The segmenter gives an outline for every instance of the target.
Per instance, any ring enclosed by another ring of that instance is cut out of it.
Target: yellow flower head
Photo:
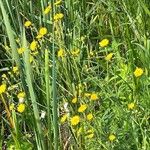
[[[30,49],[33,51],[35,51],[37,47],[37,43],[38,45],[37,41],[33,40],[30,45]]]
[[[15,104],[13,103],[9,105],[9,109],[10,111],[14,110],[14,108]]]
[[[87,104],[83,104],[81,105],[80,105],[79,109],[78,107],[78,112],[84,112],[87,108]]]
[[[23,53],[25,49],[21,47],[21,48],[18,49],[18,53],[21,54]]]
[[[0,94],[4,93],[6,90],[6,84],[2,84],[1,86],[0,84]]]
[[[57,54],[58,57],[64,57],[65,54],[64,49],[60,49]]]
[[[60,120],[61,123],[64,123],[67,119],[68,115],[66,114],[62,116]]]
[[[80,121],[80,117],[76,115],[72,117],[71,120],[71,125],[73,126],[77,125]]]
[[[129,103],[128,105],[128,109],[131,110],[135,108],[135,103],[131,102],[133,103]]]
[[[143,73],[144,72],[142,68],[139,68],[137,66],[134,72],[135,77],[140,77]]]
[[[19,92],[17,96],[18,98],[18,99],[26,97],[25,96],[25,92]]]
[[[50,4],[49,6],[46,7],[43,13],[46,14],[48,14],[50,12],[51,8]]]
[[[110,134],[108,138],[111,142],[115,140],[116,138],[116,136],[114,134]]]
[[[103,40],[99,42],[99,46],[101,47],[105,47],[109,44],[109,40],[107,39],[103,39]]]
[[[18,67],[16,66],[14,67],[13,68],[13,72],[16,73],[18,72]]]
[[[31,26],[32,23],[30,21],[26,21],[24,24],[25,27],[27,27]]]
[[[40,27],[39,34],[39,35],[43,36],[47,34],[48,30],[47,32],[47,28],[43,27],[41,29]]]
[[[89,120],[89,121],[93,119],[93,115],[94,114],[90,113],[86,116],[87,120]]]
[[[20,103],[17,108],[17,111],[21,113],[24,112],[25,108],[25,104],[21,103]]]
[[[58,13],[54,15],[54,20],[57,21],[63,18],[65,16],[61,13]]]
[[[112,59],[113,53],[109,53],[105,58],[106,61],[110,61]]]
[[[97,100],[98,99],[98,95],[96,93],[92,93],[90,99],[93,100]]]
[[[60,5],[62,1],[63,0],[58,0],[53,4],[56,5]]]
[[[77,97],[76,97],[72,99],[72,103],[77,103]]]

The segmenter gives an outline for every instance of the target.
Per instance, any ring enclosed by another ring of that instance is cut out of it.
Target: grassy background
[[[11,114],[15,125],[15,129],[10,128],[6,115],[4,106],[0,108],[1,116],[0,124],[1,128],[0,146],[5,145],[8,147],[13,146],[17,149],[65,149],[63,137],[67,140],[69,149],[81,149],[94,150],[101,149],[128,150],[133,149],[137,150],[141,149],[146,150],[150,149],[150,143],[149,138],[150,134],[149,121],[149,117],[150,113],[149,109],[150,103],[149,75],[150,65],[149,61],[150,55],[150,30],[149,26],[150,22],[150,11],[149,0],[126,1],[122,0],[98,0],[73,0],[63,0],[60,6],[54,6],[54,1],[49,2],[55,8],[44,16],[43,11],[48,6],[48,0],[35,1],[25,0],[0,0],[1,11],[0,14],[1,19],[0,26],[1,30],[0,37],[0,74],[5,73],[8,78],[0,81],[6,83],[7,87],[18,86],[15,88],[7,88],[7,92],[3,95],[8,106],[12,103],[18,104],[17,93],[22,90],[26,93],[25,105],[27,110],[21,114],[14,110]],[[39,47],[37,48],[38,54],[33,56],[33,62],[29,63],[30,52],[29,45],[35,38],[40,27],[47,27],[48,33],[43,39],[38,42]],[[83,120],[76,127],[71,127],[69,119],[63,126],[57,118],[66,113],[64,105],[67,101],[70,117],[79,114]],[[92,102],[83,96],[86,92],[92,93],[93,92],[98,93],[99,98],[96,102]],[[140,78],[136,78],[133,73],[136,67],[143,67],[144,73]],[[55,24],[53,22],[53,15],[60,12],[64,14],[63,19]],[[109,39],[110,43],[106,48],[100,48],[98,42],[105,38]],[[81,114],[77,112],[79,105],[83,103],[88,104],[88,108],[85,112]],[[84,120],[85,116],[89,111],[95,116],[92,122]],[[94,138],[88,139],[86,135],[89,129],[94,129]],[[64,49],[66,55],[62,58],[56,57],[59,49]],[[32,23],[32,27],[24,29],[24,22],[29,19]],[[110,52],[114,54],[111,61],[107,61],[103,58]],[[12,67],[17,65],[19,68],[20,75],[13,74]],[[16,49],[20,47],[25,47],[25,51],[23,55],[19,55]],[[133,102],[137,106],[132,110],[128,110],[127,104]],[[108,138],[111,133],[116,136],[116,141],[110,142]],[[40,119],[41,109],[47,113],[45,119]],[[77,96],[79,101],[75,104],[71,104],[71,100]],[[84,129],[79,137],[76,132],[81,127]],[[72,56],[71,52],[79,49],[79,54]],[[6,68],[10,71],[4,71]],[[20,42],[16,42],[18,38]]]

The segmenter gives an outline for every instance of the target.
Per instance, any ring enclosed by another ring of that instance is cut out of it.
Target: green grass
[[[40,149],[44,150],[49,149],[60,150],[65,149],[74,150],[78,149],[91,150],[103,149],[110,150],[150,150],[149,130],[150,104],[150,89],[149,85],[150,65],[149,61],[150,55],[150,40],[149,35],[150,31],[149,27],[150,21],[150,9],[148,0],[127,1],[121,0],[98,0],[81,0],[66,0],[56,7],[55,1],[41,0],[42,1],[20,0],[0,0],[1,28],[0,39],[0,80],[0,84],[6,84],[7,86],[5,93],[0,88],[0,128],[0,148],[3,147],[19,149]],[[22,90],[26,95],[24,98],[25,109],[21,114],[16,110],[20,102],[17,96]],[[40,39],[36,38],[41,27],[47,28],[48,32]],[[76,115],[80,116],[80,122],[76,125],[71,125],[71,118]],[[134,73],[137,67],[141,68],[145,72],[137,78]],[[99,42],[104,39],[109,39],[109,44],[105,47],[99,46]],[[35,39],[38,45],[34,52],[30,48],[30,43]],[[82,113],[77,111],[81,104],[87,104],[87,109]],[[56,22],[53,16],[61,12],[64,16]],[[43,13],[48,4],[52,6],[48,15]],[[25,27],[24,24],[28,19],[33,24],[29,27]],[[93,113],[93,118],[90,122],[86,117],[89,113]],[[90,97],[94,93],[97,95],[97,99],[92,101]],[[106,60],[106,56],[111,53],[113,53],[111,60]],[[22,54],[17,53],[20,47],[25,48]],[[109,140],[109,136],[113,134],[116,138],[112,141]],[[9,106],[14,102],[15,108],[10,111]],[[67,114],[67,118],[63,124],[60,120]],[[76,97],[78,102],[72,104],[72,99]],[[128,108],[129,104],[134,104],[133,110]],[[18,66],[18,71],[14,72],[12,68]],[[41,114],[43,111],[47,114],[43,118]],[[57,56],[60,51],[62,52],[62,57]],[[13,120],[14,127],[12,127],[10,119]],[[89,134],[95,135],[90,139]],[[90,96],[85,96],[86,93],[90,93]],[[11,113],[10,118],[7,116]],[[78,132],[82,128],[81,133]],[[92,132],[87,131],[92,129]]]

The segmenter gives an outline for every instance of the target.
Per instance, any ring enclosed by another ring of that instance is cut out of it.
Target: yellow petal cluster
[[[18,99],[26,97],[25,96],[25,92],[19,92],[17,96],[18,98]]]
[[[80,117],[77,115],[76,115],[72,117],[71,120],[71,125],[73,126],[77,126],[75,125],[79,124],[80,120]]]
[[[38,45],[37,41],[33,40],[30,45],[30,49],[33,51],[35,51],[37,48],[37,43]]]
[[[23,53],[25,49],[21,47],[21,48],[18,49],[18,53],[21,54]]]
[[[39,35],[43,36],[47,34],[47,28],[45,27],[41,27],[39,31]]]
[[[60,122],[63,123],[67,120],[67,116],[69,115],[65,114],[61,117]]]
[[[17,108],[17,111],[20,113],[24,112],[25,108],[25,104],[24,103],[20,103]]]
[[[107,39],[103,39],[103,40],[99,42],[99,46],[103,48],[104,47],[105,47],[109,44],[109,40]]]
[[[62,2],[62,0],[58,0],[53,4],[56,5],[60,5]]]
[[[110,134],[108,138],[111,142],[115,140],[116,138],[116,136],[114,134]]]
[[[49,4],[45,9],[43,13],[46,14],[48,14],[50,12],[51,8],[51,6]]]
[[[77,103],[77,97],[76,97],[72,99],[72,103]]]
[[[16,66],[14,67],[13,68],[13,72],[16,73],[18,72],[18,67]]]
[[[6,90],[6,84],[2,84],[1,86],[0,84],[0,94],[4,93]]]
[[[79,109],[78,107],[78,112],[84,112],[87,108],[87,104],[83,104],[81,105],[80,105]]]
[[[87,120],[89,120],[89,121],[93,119],[93,115],[94,114],[90,113],[86,116]]]
[[[144,72],[142,68],[137,67],[134,72],[135,77],[140,77],[143,73]]]
[[[105,58],[106,61],[110,61],[112,59],[113,53],[109,53]]]
[[[93,101],[98,99],[98,95],[96,93],[92,93],[90,97],[91,101],[92,99]]]
[[[58,57],[64,57],[65,54],[64,49],[59,49],[58,53],[57,54]]]
[[[27,27],[31,26],[32,22],[31,24],[31,20],[30,22],[29,20],[25,22],[24,25],[26,27]]]
[[[58,13],[54,15],[54,21],[57,21],[63,18],[65,16],[61,13]]]
[[[128,105],[128,109],[131,110],[135,108],[135,103],[131,102],[133,103],[129,103]]]

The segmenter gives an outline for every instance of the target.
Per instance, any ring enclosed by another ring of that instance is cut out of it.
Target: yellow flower
[[[78,112],[83,112],[87,109],[87,105],[85,104],[81,104],[83,105],[80,105],[79,109],[78,107]]]
[[[33,51],[35,51],[37,47],[37,41],[33,40],[30,45],[30,49]]]
[[[17,108],[17,111],[21,113],[24,112],[25,108],[25,104],[21,103],[20,103]]]
[[[94,133],[92,133],[86,136],[86,137],[90,139],[94,137]]]
[[[16,66],[17,67],[13,67],[13,72],[16,73],[18,72],[18,67]]]
[[[135,77],[140,77],[143,73],[144,72],[142,68],[136,67],[135,71],[134,72]]]
[[[64,123],[67,119],[68,115],[66,114],[62,116],[60,120],[61,123]]]
[[[18,99],[26,97],[25,96],[25,92],[19,92],[17,96],[18,98]]]
[[[74,49],[76,50],[72,50],[71,53],[73,56],[78,56],[80,52],[80,50],[78,49]]]
[[[30,21],[26,21],[24,24],[25,27],[27,27],[31,26],[32,23]]]
[[[10,111],[14,110],[14,108],[15,104],[13,103],[9,105],[9,109]]]
[[[108,137],[111,142],[115,140],[116,138],[117,137],[113,134],[110,134],[109,137]]]
[[[135,103],[131,102],[133,103],[129,103],[128,105],[128,109],[131,110],[135,108]]]
[[[106,61],[110,61],[112,59],[113,53],[109,53],[105,58]]]
[[[46,7],[43,13],[46,14],[48,14],[50,12],[51,8],[50,4],[49,6]]]
[[[72,103],[76,103],[77,101],[77,97],[76,97],[72,99]]]
[[[39,35],[43,36],[47,34],[47,28],[43,27],[41,27],[39,31]]]
[[[80,117],[76,115],[72,117],[71,120],[71,125],[73,126],[77,125],[80,121]]]
[[[99,46],[101,47],[105,47],[109,44],[109,40],[107,39],[103,39],[103,40],[99,42]]]
[[[23,48],[19,48],[18,51],[19,54],[22,54],[23,53],[25,49]]]
[[[89,121],[93,119],[93,115],[94,114],[90,113],[86,116],[87,120],[89,120]]]
[[[60,5],[62,1],[63,0],[58,0],[53,4],[56,5]]]
[[[57,54],[58,57],[63,57],[65,54],[64,49],[60,49]]]
[[[96,93],[92,93],[90,99],[93,100],[97,100],[98,99],[98,95]]]
[[[0,84],[0,94],[4,93],[6,90],[6,84],[2,84],[1,86]]]
[[[54,20],[57,21],[63,18],[65,16],[61,13],[58,13],[54,15]]]

